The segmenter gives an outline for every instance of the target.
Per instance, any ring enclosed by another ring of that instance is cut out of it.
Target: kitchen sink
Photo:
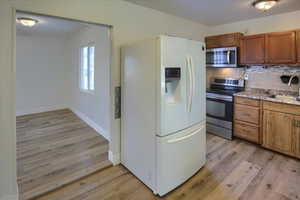
[[[289,95],[270,95],[269,98],[273,98],[283,100],[289,100],[300,101],[299,97],[297,97]]]

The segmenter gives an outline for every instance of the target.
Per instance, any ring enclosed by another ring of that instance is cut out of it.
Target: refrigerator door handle
[[[192,86],[193,88],[192,83],[192,73],[190,65],[190,61],[189,57],[186,57],[186,61],[188,72],[188,93],[187,97],[188,97],[187,109],[189,113],[191,109],[191,104],[192,96],[191,98],[192,92]]]
[[[204,124],[203,126],[200,126],[202,127],[194,131],[188,135],[183,136],[183,137],[171,139],[166,142],[168,143],[171,144],[169,143],[174,143],[184,140],[193,136],[198,133],[200,133],[198,132],[204,128]]]
[[[194,58],[190,57],[190,61],[191,71],[192,77],[191,75],[192,79],[192,82],[191,80],[192,86],[192,91],[190,105],[190,113],[192,108],[193,103],[193,99],[195,94],[195,71],[193,59]]]

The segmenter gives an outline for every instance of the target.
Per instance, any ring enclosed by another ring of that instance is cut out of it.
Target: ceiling
[[[202,24],[209,25],[217,25],[235,22],[238,21],[262,17],[277,14],[299,10],[300,10],[300,0],[280,0],[278,4],[270,10],[266,12],[261,11],[256,9],[251,5],[254,0],[124,0],[136,4],[154,9],[177,16],[196,21]]]
[[[38,20],[38,22],[35,26],[31,27],[27,27],[22,25],[18,22],[16,22],[16,30],[18,34],[25,34],[30,35],[34,34],[53,35],[57,36],[60,35],[65,35],[79,30],[89,25],[87,25],[87,24],[75,21],[68,20],[52,17],[41,15],[30,14],[21,12],[17,12],[16,16],[17,18],[22,17],[26,17]]]

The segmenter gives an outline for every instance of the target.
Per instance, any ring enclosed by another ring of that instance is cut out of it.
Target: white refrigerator
[[[204,166],[206,159],[206,104],[205,90],[206,92],[205,43],[182,38],[167,36],[161,36],[138,42],[122,47],[122,103],[121,138],[121,163],[155,193],[162,196],[174,189],[187,180]]]

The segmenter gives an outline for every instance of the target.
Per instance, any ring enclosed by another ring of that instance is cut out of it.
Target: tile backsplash
[[[244,68],[207,68],[207,85],[208,87],[213,77],[242,78],[248,76],[248,80],[246,80],[246,88],[250,88],[273,89],[278,90],[294,91],[298,91],[300,84],[292,85],[291,87],[281,81],[280,76],[285,75],[297,75],[300,79],[300,66],[298,67],[273,66],[272,67],[254,66]]]

